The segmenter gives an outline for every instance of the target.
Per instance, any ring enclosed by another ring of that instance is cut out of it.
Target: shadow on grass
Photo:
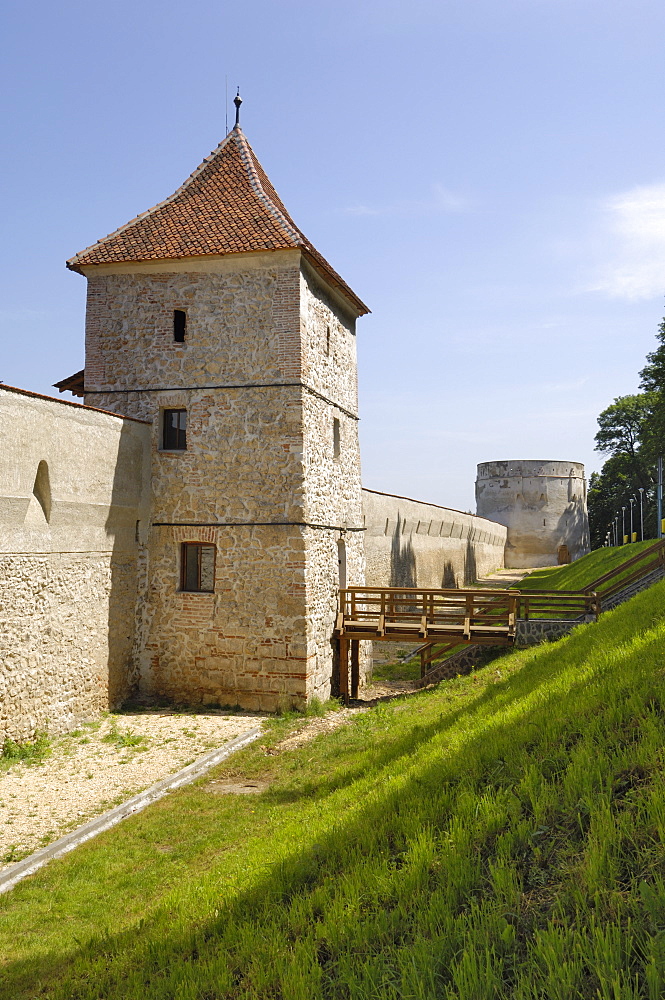
[[[176,928],[166,903],[136,928],[92,939],[66,954],[56,952],[6,966],[1,976],[13,997],[36,996],[41,984],[48,984],[48,997],[73,999],[105,996],[106,1000],[134,995],[147,997],[195,997],[286,996],[277,980],[269,992],[255,993],[251,978],[275,961],[274,942],[281,933],[286,950],[297,948],[300,905],[309,915],[300,932],[309,949],[319,949],[312,959],[319,972],[312,973],[312,997],[354,995],[339,981],[339,955],[352,955],[357,963],[372,947],[362,937],[362,910],[354,902],[352,881],[375,856],[382,866],[387,912],[404,878],[404,856],[419,831],[434,830],[440,837],[455,824],[455,792],[461,785],[480,798],[483,789],[505,787],[521,779],[530,752],[556,743],[606,706],[604,687],[619,676],[628,662],[641,666],[660,662],[662,635],[625,642],[626,613],[617,616],[586,627],[560,643],[531,651],[522,670],[486,689],[459,708],[424,725],[414,724],[396,739],[369,723],[356,726],[357,744],[363,745],[363,725],[375,751],[370,763],[354,764],[330,778],[323,774],[297,789],[273,789],[264,795],[265,801],[277,807],[332,795],[357,782],[359,796],[347,812],[327,817],[328,832],[312,833],[303,821],[300,842],[284,850],[252,886],[225,903],[220,888],[214,914],[195,906],[198,871],[187,888],[186,928]],[[479,857],[492,844],[476,843],[472,860],[449,877],[452,911],[489,891]],[[328,737],[328,766],[341,768],[349,753],[348,730]],[[193,789],[174,794],[167,807],[196,810],[199,791]],[[388,938],[408,948],[408,927],[396,915],[393,929],[387,916]],[[572,670],[573,660],[580,664],[579,678],[562,685],[558,669]],[[200,992],[184,991],[194,968],[200,969]],[[661,621],[662,612],[649,613],[644,604],[643,628]],[[112,838],[122,836],[120,829],[91,849],[101,852],[112,849]],[[583,666],[595,658],[600,660],[595,673],[584,677]],[[633,680],[625,669],[621,681],[628,700]],[[210,885],[201,890],[207,908],[216,891]],[[335,914],[334,946],[330,942],[332,917],[326,917],[325,904]],[[313,892],[321,898],[322,913],[310,901]],[[340,909],[338,903],[347,890],[349,903]],[[121,890],[109,885],[110,901]],[[614,651],[603,662],[604,649]],[[326,954],[338,956],[335,966]],[[127,870],[130,879],[141,875]]]

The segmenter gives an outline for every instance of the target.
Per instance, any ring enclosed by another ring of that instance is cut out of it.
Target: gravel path
[[[262,722],[262,717],[240,713],[231,715],[215,711],[204,713],[176,713],[155,711],[107,716],[101,722],[85,725],[75,732],[54,740],[51,754],[40,763],[18,762],[0,773],[0,870],[151,785]]]

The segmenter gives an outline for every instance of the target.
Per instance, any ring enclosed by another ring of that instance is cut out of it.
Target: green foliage
[[[267,739],[220,766],[214,777],[261,778],[271,784],[259,797],[211,795],[205,783],[181,790],[34,876],[0,899],[0,994],[14,999],[89,1000],[141,997],[145,1000],[328,1000],[332,998],[446,1000],[655,1000],[665,994],[665,859],[664,688],[665,582],[557,643],[512,653],[475,674],[357,716],[352,723],[287,753]]]
[[[147,741],[147,737],[136,734],[130,728],[122,732],[119,728],[115,717],[111,722],[111,727],[109,733],[102,737],[102,741],[113,745],[119,748],[133,748],[140,747],[143,749]]]
[[[406,662],[396,660],[390,663],[375,663],[372,672],[372,680],[376,682],[403,682],[414,681],[420,677],[420,658],[417,656]]]
[[[638,476],[645,474],[639,463],[640,444],[644,436],[645,427],[648,423],[657,394],[652,392],[619,397],[598,416],[599,429],[595,437],[596,449],[605,453],[627,455],[632,461]],[[647,480],[640,484],[646,488]]]
[[[7,766],[19,761],[38,763],[49,755],[51,751],[51,741],[46,732],[37,732],[32,740],[21,742],[15,741],[5,736],[0,757],[3,764]]]
[[[601,473],[591,473],[587,498],[592,549],[604,544],[608,526],[622,506],[628,505],[630,496],[639,497],[640,486],[644,491],[644,503],[645,537],[655,537],[655,514],[653,462],[644,450],[643,443],[646,438],[657,393],[649,393],[616,398],[613,404],[601,413],[598,419],[599,430],[595,438],[597,450],[612,455],[604,464]],[[634,527],[639,533],[639,502],[634,507]],[[626,532],[630,531],[626,520]]]
[[[647,363],[640,373],[641,388],[653,396],[653,402],[651,416],[647,432],[644,437],[643,449],[648,460],[654,465],[658,457],[662,455],[663,443],[665,439],[665,318],[659,326],[657,336],[658,345],[655,350],[647,355]]]
[[[592,549],[603,545],[609,524],[641,486],[644,490],[645,537],[657,537],[656,508],[654,490],[657,459],[663,456],[665,437],[665,319],[658,328],[656,350],[647,355],[647,363],[640,373],[642,393],[618,398],[600,414],[598,419],[599,429],[595,439],[597,450],[610,455],[599,474],[595,473],[590,478],[588,498],[589,517]]]

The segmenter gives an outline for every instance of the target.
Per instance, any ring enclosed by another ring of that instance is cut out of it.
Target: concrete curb
[[[260,736],[262,732],[261,727],[255,727],[221,747],[215,749],[178,772],[166,778],[114,808],[80,827],[0,873],[0,894],[9,891],[19,881],[35,872],[52,860],[62,856],[88,840],[116,825],[124,819],[141,811],[173,790],[190,783],[202,776],[216,765]]]

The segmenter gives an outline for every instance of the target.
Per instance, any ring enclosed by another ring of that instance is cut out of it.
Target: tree
[[[635,478],[631,461],[626,453],[618,453],[605,462],[600,473],[591,473],[587,495],[591,548],[597,548],[603,545],[610,525],[623,506],[628,506],[631,494],[638,497],[639,481]],[[655,520],[653,500],[653,488],[644,493],[644,513],[645,537],[652,537]],[[639,503],[634,516],[639,517]],[[628,530],[628,510],[626,516],[626,530]],[[638,522],[634,521],[636,528],[639,532]],[[621,523],[619,522],[619,537],[621,534]]]
[[[599,429],[595,437],[596,449],[613,457],[624,456],[626,461],[621,463],[622,475],[628,470],[637,487],[648,489],[652,482],[649,466],[644,460],[642,447],[659,393],[654,392],[647,392],[640,394],[619,397],[598,416]]]
[[[644,429],[642,450],[645,458],[653,465],[665,449],[665,318],[659,326],[657,336],[658,344],[657,349],[647,355],[647,363],[640,373],[641,387],[652,399],[650,420]]]
[[[653,532],[652,514],[654,478],[652,461],[644,446],[649,434],[654,409],[660,393],[648,391],[643,393],[616,398],[598,417],[599,429],[595,438],[596,450],[610,455],[599,473],[593,473],[589,480],[588,503],[590,532],[592,549],[603,545],[608,528],[623,506],[628,507],[631,495],[637,497],[640,488],[644,489],[645,537],[649,537]],[[625,525],[628,532],[628,520]]]

